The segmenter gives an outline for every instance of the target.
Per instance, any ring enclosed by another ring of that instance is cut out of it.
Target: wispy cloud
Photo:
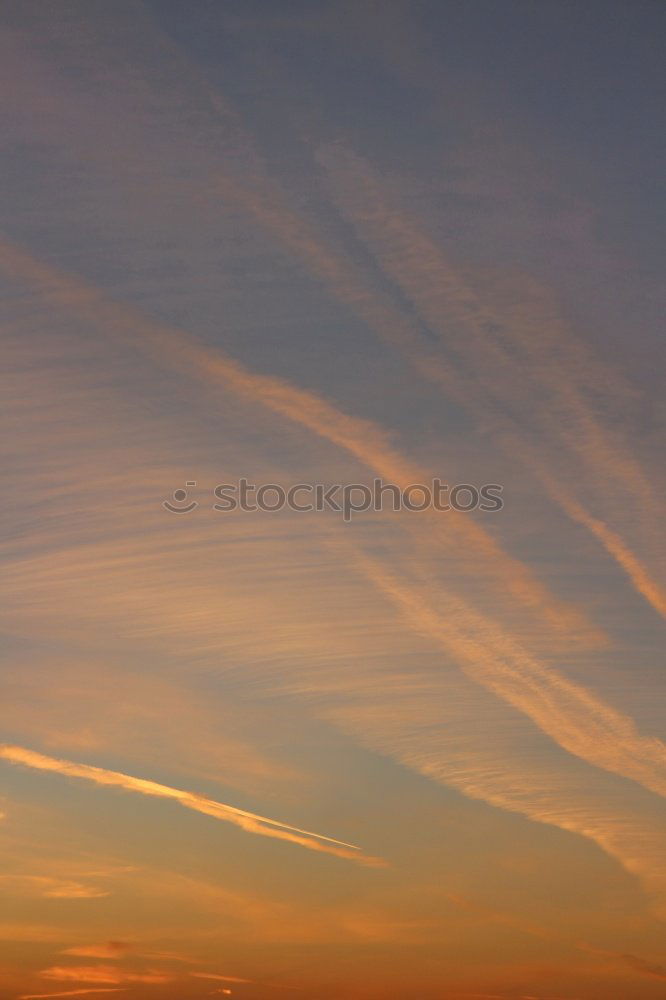
[[[226,982],[241,984],[249,984],[254,982],[254,980],[243,978],[212,973],[202,972],[191,972],[190,976],[200,979],[212,980]]]
[[[75,946],[64,950],[60,953],[67,955],[80,957],[101,958],[122,958],[132,951],[132,945],[127,942],[117,941],[110,941],[104,944]]]
[[[95,995],[112,993],[125,992],[125,988],[87,988],[52,993],[26,994],[21,995],[17,1000],[49,1000],[49,998],[56,998],[89,995],[95,994]]]
[[[16,874],[12,875],[0,875],[0,881],[7,885],[45,898],[60,899],[97,899],[109,896],[110,892],[99,887],[75,881],[71,881],[48,876],[24,875]]]
[[[310,849],[371,865],[380,864],[378,860],[363,854],[358,847],[332,838],[305,830],[188,792],[102,768],[56,759],[21,747],[0,745],[0,758],[28,767],[91,781],[100,785],[119,788],[154,797],[171,799],[190,809],[236,825],[248,832],[264,836],[285,840]]]
[[[384,688],[381,698],[377,696],[377,685],[368,679],[366,695],[337,706],[322,706],[322,713],[352,734],[364,745],[386,754],[435,781],[460,791],[463,795],[590,840],[641,882],[655,913],[666,913],[666,868],[663,857],[664,825],[645,802],[639,805],[622,799],[613,778],[566,754],[555,757],[544,746],[534,746],[527,731],[516,721],[453,682],[448,675],[438,684],[432,681],[419,691],[415,682]]]
[[[313,227],[290,208],[279,190],[265,186],[260,189],[245,187],[230,177],[217,179],[220,191],[233,204],[243,206],[265,228],[296,255],[301,263],[328,284],[337,296],[358,314],[361,319],[383,339],[403,347],[419,344],[419,336],[412,323],[362,279],[358,267],[324,241]],[[392,447],[384,432],[369,422],[351,418],[312,394],[281,381],[245,372],[239,381],[237,368],[230,372],[226,363],[212,360],[207,372],[245,391],[255,391],[257,400],[349,451],[376,474],[403,487],[422,480],[428,474],[411,463]],[[455,526],[433,518],[428,526],[429,534],[454,552],[460,543],[483,561],[483,576],[493,574],[495,585],[507,590],[515,601],[544,618],[555,630],[567,633],[578,641],[603,642],[602,632],[587,621],[581,611],[554,596],[526,565],[507,552],[489,532],[472,520],[455,518]],[[443,370],[428,356],[422,358],[424,370],[439,371],[444,378]],[[467,571],[475,572],[473,563]]]
[[[396,576],[369,560],[360,560],[369,577],[398,605],[415,628],[430,635],[455,657],[469,676],[527,715],[562,747],[592,764],[633,779],[658,794],[666,796],[666,746],[659,738],[640,735],[631,719],[606,704],[591,692],[530,657],[515,640],[455,596],[439,590],[436,597],[438,606],[446,612],[434,610],[431,597],[398,580]]]
[[[56,301],[90,311],[91,316],[117,320],[116,326],[143,340],[144,335],[153,350],[159,348],[161,358],[173,354],[173,363],[206,379],[217,380],[339,445],[376,471],[399,483],[420,473],[396,451],[385,433],[371,423],[346,416],[325,400],[273,377],[257,375],[217,353],[204,350],[178,331],[169,330],[123,307],[111,303],[93,289],[67,278],[12,250],[8,255],[8,266],[55,296]],[[556,718],[550,717],[547,705],[551,694],[532,689],[541,682],[535,674],[525,675],[519,659],[523,654],[504,630],[501,634],[502,658],[508,655],[513,664],[509,675],[505,677],[505,665],[492,679],[479,669],[477,678],[522,711],[526,712],[560,744],[594,763],[655,785],[661,779],[655,775],[653,758],[659,747],[647,740],[648,761],[637,759],[629,728],[615,747],[615,736],[629,722],[613,715],[612,737],[607,738],[605,726],[610,716],[602,723],[595,713],[604,715],[602,700],[577,692],[573,700],[579,712],[587,712],[575,720],[560,712]],[[558,619],[560,603],[546,594],[543,585],[537,583],[537,598],[533,589],[534,577],[519,563],[518,576],[528,606],[543,608],[542,596]],[[446,545],[463,547],[467,564],[474,568],[474,560],[470,560],[469,538],[463,531],[457,538],[455,532],[447,534]],[[599,747],[584,735],[588,717],[605,732]],[[497,640],[500,636],[492,622],[476,617],[474,625]],[[495,564],[499,580],[507,566],[502,556]],[[478,572],[486,573],[488,564],[481,560],[478,565]],[[557,675],[554,671],[546,671],[549,685]],[[475,547],[478,554],[486,551],[484,542]],[[426,534],[431,543],[434,536],[429,525]],[[580,626],[581,619],[577,612],[574,616]],[[491,543],[491,553],[498,553]],[[537,673],[544,670],[537,664]]]
[[[666,594],[619,533],[597,516],[591,515],[548,468],[542,457],[524,441],[525,419],[518,423],[510,414],[529,415],[529,425],[582,461],[575,478],[594,479],[600,500],[611,495],[638,506],[644,523],[658,524],[658,504],[652,484],[638,461],[600,419],[584,392],[590,389],[610,395],[610,382],[619,380],[577,343],[561,321],[535,300],[529,281],[525,281],[525,303],[519,297],[508,320],[473,289],[436,244],[390,200],[378,176],[362,158],[339,144],[319,149],[318,156],[327,169],[340,206],[385,271],[410,298],[428,327],[438,333],[448,353],[446,367],[435,360],[413,336],[400,336],[400,344],[423,377],[439,382],[466,408],[476,412],[510,454],[515,454],[515,438],[521,445],[519,452],[556,502],[575,521],[591,532],[625,571],[640,594],[661,614],[666,614]],[[558,459],[558,451],[553,449],[551,465]]]
[[[11,775],[19,794],[1,834],[16,838],[2,885],[31,919],[58,914],[62,927],[5,924],[0,937],[35,943],[6,950],[37,955],[46,980],[2,963],[13,993],[33,998],[119,992],[255,993],[306,946],[307,996],[437,995],[528,998],[654,991],[663,977],[657,940],[641,942],[649,961],[632,954],[639,929],[655,932],[632,872],[662,903],[666,895],[660,803],[648,789],[664,792],[664,761],[652,684],[645,610],[633,599],[610,625],[617,647],[594,621],[626,596],[608,553],[650,605],[662,609],[650,477],[622,433],[627,385],[573,342],[547,291],[504,266],[529,259],[518,224],[501,225],[502,191],[479,191],[479,173],[502,184],[515,165],[510,123],[492,107],[473,110],[486,83],[473,62],[494,36],[470,21],[464,81],[446,53],[466,15],[446,20],[420,53],[412,45],[438,5],[333,3],[324,15],[277,18],[287,32],[275,46],[276,19],[260,12],[246,21],[209,3],[188,23],[139,0],[108,6],[77,0],[43,18],[43,0],[10,3],[0,33],[10,165],[8,230],[35,255],[8,246],[12,428],[7,447],[21,474],[5,499],[15,507],[2,594],[10,646],[1,711],[9,760],[41,772]],[[515,517],[369,517],[346,532],[303,518],[240,518],[158,521],[161,495],[203,468],[208,482],[236,458],[255,473],[262,448],[275,469],[352,466],[401,484],[429,477],[427,466],[487,455],[493,468],[528,469]],[[218,783],[275,814],[301,816],[303,794],[342,836],[350,808],[367,844],[386,840],[404,863],[380,879],[349,866],[321,865],[322,885],[307,885],[307,855],[274,848],[289,868],[239,870],[236,855],[191,856],[158,831],[166,800],[252,832],[371,863],[353,846],[185,791]],[[40,784],[74,781],[153,797],[144,819],[157,825],[119,846],[112,830],[76,820],[82,801],[29,803]],[[104,879],[51,856],[60,836],[73,858],[97,836],[140,866],[107,899]],[[556,927],[589,919],[594,940],[627,941],[626,954],[606,954],[580,969]],[[310,157],[318,136],[355,135],[377,171],[341,148],[321,150],[336,201]],[[559,194],[520,170],[511,182],[516,215]],[[255,143],[216,84],[235,92],[260,133]],[[565,309],[586,316],[583,274],[564,289]],[[263,88],[284,57],[294,91]],[[337,65],[361,107],[338,107]],[[169,943],[198,957],[176,977]],[[98,288],[42,264],[38,256],[86,273]],[[413,413],[389,395],[395,385],[419,396]],[[407,197],[423,212],[423,224],[396,209]],[[332,544],[343,533],[373,560]],[[638,655],[621,645],[634,628],[636,609]],[[220,42],[230,58],[212,63],[205,56]],[[352,415],[375,408],[388,427]],[[165,773],[176,788],[132,776]],[[528,848],[513,868],[514,837]],[[80,760],[114,762],[115,771],[91,767]],[[556,258],[549,232],[534,235]],[[362,107],[366,85],[378,120]],[[376,70],[379,49],[393,65]],[[531,958],[513,963],[511,947]]]
[[[39,974],[42,978],[57,981],[79,981],[87,983],[112,984],[130,983],[135,984],[162,984],[172,982],[175,978],[169,973],[156,970],[141,972],[128,971],[112,966],[100,965],[90,966],[52,966],[43,970]]]
[[[365,559],[365,569],[416,632],[436,643],[448,655],[438,675],[430,671],[402,673],[358,674],[355,680],[315,677],[294,685],[319,703],[322,714],[350,732],[366,746],[392,756],[408,766],[471,797],[590,839],[641,881],[661,912],[666,902],[666,873],[662,848],[664,829],[651,796],[636,785],[636,793],[620,792],[614,773],[622,773],[649,788],[663,790],[663,749],[660,743],[637,733],[632,721],[608,708],[590,692],[546,671],[522,655],[507,654],[506,638],[495,636],[488,622],[483,622],[443,591],[425,593],[402,573],[399,580],[384,567]],[[568,751],[556,754],[534,738],[529,719]],[[451,674],[450,661],[457,663],[470,680]],[[488,690],[487,699],[473,691],[476,684]],[[512,704],[524,716],[512,715],[507,711]]]
[[[135,959],[137,958],[190,964],[194,964],[194,960],[178,953],[170,951],[147,948],[125,941],[112,940],[107,942],[74,946],[61,950],[60,954],[68,956],[88,958],[123,960],[130,958]]]
[[[88,316],[96,323],[107,324],[160,362],[191,376],[227,388],[270,411],[275,412],[345,450],[375,474],[403,488],[428,479],[427,471],[407,459],[393,444],[389,434],[373,422],[344,413],[323,397],[276,377],[256,373],[218,350],[213,351],[202,346],[193,336],[154,321],[139,310],[111,300],[81,280],[62,274],[8,243],[0,244],[0,267],[17,280],[28,282],[49,299],[75,314]],[[459,558],[467,573],[485,583],[493,582],[497,601],[507,594],[521,607],[528,609],[541,622],[545,621],[560,635],[578,642],[605,643],[603,632],[589,621],[584,613],[570,603],[553,595],[527,564],[506,552],[499,541],[481,525],[463,514],[448,520],[426,514],[428,537]]]

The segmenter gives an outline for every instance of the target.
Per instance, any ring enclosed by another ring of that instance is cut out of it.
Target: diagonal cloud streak
[[[437,598],[438,612],[432,606],[432,601],[414,587],[406,585],[385,569],[363,556],[359,561],[360,566],[378,588],[398,606],[414,629],[430,636],[454,657],[468,676],[529,717],[544,732],[567,751],[591,764],[632,779],[657,794],[666,797],[666,745],[658,738],[641,736],[632,720],[605,703],[585,688],[536,661],[498,627],[480,615],[454,595],[439,592]]]
[[[17,1000],[51,1000],[51,998],[73,997],[77,996],[106,994],[110,993],[127,992],[124,986],[119,988],[88,988],[54,993],[26,994],[20,996]]]
[[[453,360],[446,366],[428,355],[412,335],[392,338],[423,377],[438,384],[494,431],[507,452],[519,455],[567,516],[590,532],[627,575],[638,593],[659,613],[666,617],[666,594],[618,532],[586,510],[552,474],[536,451],[526,446],[516,421],[507,415],[519,400],[529,407],[530,419],[538,421],[545,436],[582,462],[581,474],[597,486],[606,484],[612,493],[619,488],[635,501],[645,523],[654,523],[658,508],[653,489],[637,459],[622,449],[584,397],[583,389],[610,381],[607,373],[590,357],[583,356],[579,347],[557,323],[557,350],[552,349],[547,328],[554,325],[552,318],[530,303],[507,322],[495,308],[487,305],[457,272],[438,247],[410,220],[389,203],[379,178],[363,159],[340,144],[318,150],[318,158],[329,174],[338,204],[385,273],[414,304],[426,325],[440,335]],[[547,412],[539,403],[539,395],[549,401]],[[474,376],[464,374],[463,368],[470,368]]]
[[[203,346],[191,335],[153,320],[140,310],[111,300],[81,279],[66,275],[34,258],[7,241],[0,241],[0,267],[15,279],[37,286],[42,294],[65,308],[108,324],[153,358],[182,372],[187,371],[204,381],[226,386],[237,394],[281,415],[345,450],[377,475],[405,489],[409,485],[428,478],[425,471],[405,458],[392,444],[387,433],[371,421],[347,415],[323,398],[277,377],[255,373],[219,350],[213,351]],[[524,562],[512,556],[485,528],[463,514],[446,523],[432,511],[426,511],[429,539],[434,535],[459,557],[466,570],[494,584],[498,595],[507,593],[541,620],[545,619],[559,635],[598,645],[606,645],[606,637],[579,609],[553,595]],[[478,561],[470,561],[470,551],[479,556]]]
[[[201,346],[194,337],[146,318],[140,311],[112,301],[81,280],[65,276],[6,243],[0,246],[0,265],[17,278],[37,284],[44,293],[62,305],[111,323],[152,354],[206,381],[221,384],[312,431],[351,453],[369,468],[402,487],[423,477],[423,473],[391,445],[386,433],[374,423],[347,415],[319,396],[273,376],[256,374],[222,353]],[[527,671],[525,652],[507,631],[488,618],[466,608],[461,612],[463,625],[472,616],[477,634],[492,634],[492,643],[502,650],[503,665],[491,679],[480,670],[476,679],[533,719],[556,743],[591,763],[640,782],[652,790],[665,793],[663,745],[637,736],[633,723],[588,692],[559,700],[557,713],[549,714],[553,692],[574,687],[555,671],[532,661]],[[487,561],[492,561],[497,580],[511,586],[513,594],[563,627],[573,609],[553,598],[523,563],[503,551],[486,530],[461,514],[450,528],[434,515],[427,518],[428,542],[435,538],[459,552],[472,572],[487,573]],[[468,662],[468,639],[456,645],[456,655]],[[482,559],[476,568],[469,558],[471,545]],[[600,730],[604,733],[601,742],[589,738],[589,732]],[[580,627],[580,617],[576,611],[574,618]],[[382,589],[380,576],[374,582]]]
[[[0,748],[0,757],[13,763],[40,770],[91,781],[99,785],[116,787],[154,797],[172,799],[187,808],[233,824],[250,833],[289,841],[312,850],[323,852],[369,865],[380,865],[381,861],[363,854],[359,847],[237,808],[196,794],[118,772],[93,766],[50,757],[26,748],[4,744]]]

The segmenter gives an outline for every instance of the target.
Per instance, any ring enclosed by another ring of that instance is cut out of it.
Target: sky
[[[663,361],[663,5],[651,0],[491,0],[4,0],[0,16],[3,182],[0,251],[4,497],[2,534],[0,716],[0,1000],[116,995],[123,1000],[279,1000],[658,1000],[666,985],[666,746],[664,739]],[[392,509],[244,509],[219,501],[241,482],[270,486],[264,508],[292,487],[351,488],[356,507],[376,480],[413,500],[412,486],[495,487],[492,509]]]

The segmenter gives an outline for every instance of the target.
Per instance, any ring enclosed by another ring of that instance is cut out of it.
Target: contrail
[[[49,1000],[57,998],[72,997],[76,997],[86,995],[94,995],[123,992],[127,991],[126,987],[116,988],[87,988],[68,991],[44,994],[37,994],[21,995],[17,1000]]]
[[[341,447],[382,476],[400,486],[420,481],[423,473],[394,448],[385,432],[372,422],[346,415],[325,399],[273,376],[257,374],[219,351],[214,352],[200,345],[194,337],[147,318],[141,311],[110,300],[85,282],[66,276],[8,244],[0,244],[0,263],[17,278],[35,285],[49,297],[66,307],[111,324],[155,357],[207,381],[223,385],[310,430]],[[504,551],[483,528],[461,514],[449,527],[434,515],[425,522],[429,543],[435,538],[469,557],[470,549],[484,558],[470,571],[495,576],[521,604],[538,611],[561,629],[576,627],[575,637],[590,635],[590,624],[575,609],[555,599],[527,567]],[[537,680],[535,673],[528,680],[519,666],[525,651],[517,652],[509,635],[475,612],[482,634],[492,629],[505,650],[505,659],[516,664],[511,684],[502,685],[502,696],[528,715],[536,711],[540,696],[525,697]],[[614,752],[604,754],[605,766],[643,782],[655,780],[648,762],[641,768],[625,732]],[[540,726],[562,746],[600,756],[600,748],[592,747],[592,740],[579,739],[586,722],[572,739],[571,725],[564,711],[559,718],[561,728],[539,710]],[[298,832],[278,832],[277,827],[271,835],[294,839]],[[313,840],[305,846],[315,849]],[[348,844],[335,849],[349,850]],[[199,801],[198,810],[205,811]]]
[[[412,483],[421,482],[426,473],[408,460],[393,446],[387,433],[373,422],[348,415],[320,396],[277,377],[255,373],[221,351],[204,347],[191,335],[151,319],[138,309],[111,300],[81,279],[66,275],[34,258],[6,241],[0,241],[0,266],[12,277],[35,284],[43,294],[69,309],[108,323],[152,356],[181,372],[188,371],[203,380],[220,384],[305,428],[345,450],[381,477],[403,488]],[[472,519],[462,515],[449,522],[426,510],[429,540],[435,535],[448,547],[456,550],[470,571],[486,580],[492,578],[501,596],[508,591],[520,604],[546,620],[569,640],[574,636],[597,646],[606,644],[606,636],[571,604],[554,596],[525,563],[506,552],[488,531]],[[475,566],[469,559],[470,550],[481,557]]]
[[[437,383],[496,432],[509,423],[513,433],[499,442],[515,456],[515,437],[525,437],[517,423],[506,415],[519,403],[529,405],[530,421],[539,420],[542,430],[582,463],[582,473],[597,486],[607,482],[630,492],[648,522],[659,516],[653,490],[638,461],[619,446],[584,397],[583,390],[603,384],[608,392],[609,374],[576,343],[568,332],[543,309],[536,311],[529,296],[527,306],[507,322],[499,310],[486,304],[458,273],[434,242],[388,201],[379,178],[362,158],[338,144],[319,150],[318,157],[330,175],[337,204],[384,271],[412,301],[428,328],[438,332],[458,363],[471,367],[472,380],[454,364],[446,367],[432,359],[413,336],[400,338],[403,352],[422,377]],[[522,457],[552,498],[572,520],[586,528],[625,572],[637,591],[661,614],[666,615],[666,595],[619,534],[598,517],[589,514],[551,474],[529,448],[522,447]],[[548,410],[535,404],[534,391],[548,395]]]
[[[455,596],[442,591],[438,592],[438,605],[445,613],[435,611],[428,600],[412,586],[406,585],[370,558],[358,556],[359,567],[402,611],[416,630],[429,635],[455,656],[465,674],[528,716],[545,733],[567,751],[593,765],[634,780],[659,795],[666,797],[666,746],[659,738],[642,736],[631,719],[607,704],[585,688],[535,660],[501,629]]]
[[[310,849],[322,851],[368,864],[380,864],[379,860],[363,855],[359,847],[330,837],[306,830],[186,791],[99,767],[53,758],[19,746],[4,744],[0,746],[0,758],[32,768],[87,780],[100,785],[113,786],[150,796],[176,800],[185,807],[236,825],[249,832],[265,836],[288,840]]]
[[[352,309],[376,333],[404,351],[407,345],[418,354],[420,334],[416,326],[388,298],[362,280],[358,267],[323,239],[316,229],[287,207],[280,188],[268,176],[256,143],[231,107],[162,31],[157,30],[155,41],[169,58],[176,61],[178,71],[162,78],[159,92],[141,91],[141,97],[166,99],[172,116],[182,114],[181,95],[173,93],[172,82],[186,72],[208,112],[199,111],[199,127],[210,129],[217,148],[223,148],[225,162],[233,165],[231,173],[242,178],[243,187],[231,178],[214,177],[212,186],[224,192],[225,184],[235,204],[241,204],[277,235],[306,266],[328,284],[338,299]],[[421,279],[419,294],[433,293],[433,278],[438,289],[445,289],[447,309],[466,309],[467,333],[471,332],[470,322],[496,323],[498,317],[463,286],[456,274],[457,288],[447,282],[451,275],[432,274],[432,261],[412,260],[416,246],[412,239],[405,264],[413,274],[415,262]],[[591,520],[581,517],[573,519],[588,528],[624,569],[640,593],[663,613],[665,598],[628,546],[613,530],[594,530]],[[574,451],[585,445],[584,459],[590,468],[597,463],[613,466],[612,450],[583,412],[579,411],[579,429],[586,433],[568,434],[567,446]],[[515,334],[523,351],[534,361],[533,371],[548,375],[553,369],[552,358],[544,356],[542,322],[538,338],[524,321],[502,331]],[[101,155],[96,138],[92,139],[79,127],[83,110],[79,107],[76,135],[80,155],[107,166],[107,154]],[[570,368],[565,372],[579,387],[591,382],[587,365],[580,364],[578,345],[569,342],[566,360]],[[461,400],[460,382],[454,369],[441,366],[436,379],[462,405],[469,404],[469,395]],[[330,157],[330,148],[321,150],[321,159],[336,158],[335,168],[341,159],[345,169],[369,170],[360,158],[335,146],[335,157]],[[645,496],[650,490],[635,462],[630,477],[622,477],[638,488],[643,483]],[[581,402],[567,386],[559,385],[559,403],[577,405]],[[421,363],[414,362],[422,374],[432,379],[433,364],[422,352]],[[404,229],[392,232],[392,238],[410,240],[414,233]],[[132,123],[137,137],[145,134],[140,117]],[[369,206],[378,200],[366,190],[365,223]],[[608,381],[608,373],[598,365],[592,375]],[[135,116],[141,103],[133,91]],[[70,43],[73,25],[69,24],[65,40]],[[567,421],[556,421],[561,434]],[[522,599],[526,598],[530,589],[522,588]],[[560,363],[555,366],[561,376],[564,371]],[[136,76],[132,78],[132,87],[139,86]],[[181,127],[186,127],[182,117],[177,118]],[[357,187],[366,182],[356,177]],[[421,236],[420,250],[426,244]]]

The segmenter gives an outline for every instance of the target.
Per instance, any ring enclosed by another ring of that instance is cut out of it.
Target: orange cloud
[[[67,955],[80,957],[103,958],[121,958],[127,953],[132,950],[132,946],[126,942],[116,941],[110,941],[105,944],[78,946],[63,950],[61,953]]]
[[[109,891],[74,881],[68,881],[47,876],[19,875],[0,875],[0,881],[23,889],[32,890],[39,895],[45,898],[62,899],[91,899],[102,898],[110,895]]]
[[[427,480],[426,472],[406,459],[392,444],[386,432],[371,421],[349,416],[315,393],[298,388],[281,378],[258,374],[218,350],[210,351],[188,334],[155,321],[137,309],[109,300],[94,287],[45,265],[5,241],[0,243],[0,265],[11,277],[36,285],[47,298],[74,312],[111,325],[115,332],[130,338],[132,343],[163,363],[210,383],[221,385],[309,430],[348,452],[374,473],[404,489],[410,484]],[[555,597],[526,564],[506,552],[492,534],[472,519],[463,515],[443,520],[426,512],[426,531],[430,544],[435,540],[459,556],[470,572],[486,581],[492,577],[500,595],[508,592],[519,605],[530,609],[540,620],[544,618],[562,635],[600,644],[606,641],[604,634],[589,622],[584,614],[570,604]],[[293,225],[293,218],[278,211],[277,228]],[[262,203],[262,210],[271,214],[275,209]],[[234,198],[241,198],[243,193],[233,188]],[[309,236],[304,247],[310,247]]]
[[[359,558],[359,564],[378,587],[399,607],[416,630],[429,635],[454,655],[467,675],[531,718],[541,730],[569,752],[598,767],[631,778],[657,794],[666,796],[666,746],[660,739],[641,735],[632,720],[596,697],[593,693],[531,657],[521,646],[501,629],[454,595],[437,592],[438,607],[447,609],[445,614],[433,609],[431,598],[370,560]]]
[[[125,992],[124,988],[115,989],[115,988],[88,988],[44,994],[25,994],[19,997],[18,1000],[49,1000],[49,998],[71,997],[95,994],[95,995],[111,993]]]
[[[21,747],[0,745],[0,758],[29,767],[92,781],[99,785],[116,787],[150,796],[175,800],[185,807],[235,825],[251,833],[285,840],[313,850],[356,861],[363,864],[376,865],[381,863],[377,859],[364,855],[358,847],[332,838],[295,827],[192,793],[102,768],[56,759]]]
[[[411,332],[393,337],[422,377],[439,384],[467,409],[477,413],[507,453],[520,456],[570,518],[590,531],[624,570],[637,591],[661,614],[666,616],[666,594],[618,532],[586,510],[554,476],[538,451],[526,444],[524,432],[509,415],[518,404],[528,409],[530,426],[536,422],[549,444],[557,442],[583,463],[575,474],[635,502],[646,524],[659,525],[659,507],[654,490],[638,460],[619,444],[585,397],[585,389],[610,389],[611,378],[605,368],[583,349],[545,303],[536,302],[528,279],[515,293],[519,304],[511,309],[509,320],[469,285],[436,244],[414,222],[390,203],[380,178],[362,158],[338,144],[319,149],[318,157],[327,170],[339,205],[384,270],[412,300],[426,324],[439,334],[448,352],[446,364],[438,363]],[[472,370],[472,377],[465,375],[461,360]]]
[[[155,970],[151,970],[144,973],[137,973],[121,970],[115,967],[102,965],[94,966],[53,966],[44,970],[39,973],[42,978],[61,981],[81,981],[90,983],[111,984],[133,983],[160,984],[171,982],[174,977],[167,973]]]
[[[191,972],[190,975],[195,978],[210,980],[220,981],[224,982],[241,983],[249,984],[254,982],[254,980],[211,973],[199,972]]]

